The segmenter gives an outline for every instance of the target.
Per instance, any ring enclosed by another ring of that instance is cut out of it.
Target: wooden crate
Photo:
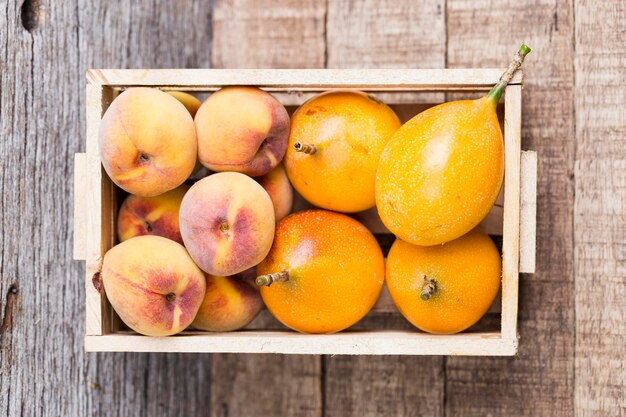
[[[285,105],[296,106],[316,92],[339,88],[354,88],[375,93],[407,118],[427,107],[423,98],[444,97],[433,93],[458,91],[483,93],[496,83],[504,69],[369,70],[91,70],[87,71],[86,102],[87,111],[86,153],[75,154],[74,258],[86,261],[86,325],[85,350],[90,351],[215,352],[242,352],[298,354],[373,354],[510,356],[517,352],[518,277],[520,272],[533,274],[535,258],[536,177],[537,162],[535,152],[521,152],[521,110],[522,74],[519,70],[506,90],[504,100],[505,181],[501,198],[482,225],[491,234],[502,238],[503,270],[501,296],[491,309],[491,324],[474,326],[469,331],[454,335],[432,335],[421,332],[405,324],[395,328],[386,328],[387,323],[393,322],[395,309],[386,290],[370,314],[358,325],[349,330],[330,335],[303,335],[278,326],[265,310],[246,330],[227,333],[212,333],[189,331],[171,337],[147,337],[125,330],[106,298],[93,287],[92,278],[99,269],[104,253],[116,243],[115,224],[121,194],[103,170],[98,153],[98,130],[101,117],[113,99],[123,89],[133,86],[147,86],[171,90],[210,92],[228,85],[253,85],[271,92]],[[366,218],[365,223],[376,232],[383,232],[375,219]],[[385,320],[370,319],[377,314],[387,315]]]

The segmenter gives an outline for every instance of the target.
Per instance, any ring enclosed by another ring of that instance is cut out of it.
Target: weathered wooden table
[[[240,416],[287,415],[291,416],[448,415],[609,416],[626,415],[626,71],[626,3],[619,1],[564,0],[553,2],[434,0],[210,1],[97,2],[93,0],[0,1],[0,196],[0,412],[10,416],[110,416]],[[84,149],[84,71],[90,67],[171,68],[178,67],[270,67],[279,68],[402,67],[503,67],[522,39],[535,49],[525,64],[523,147],[539,152],[537,274],[520,278],[520,353],[514,358],[414,357],[328,357],[308,356],[157,354],[85,354],[83,350],[84,312],[83,264],[71,261],[73,154]]]

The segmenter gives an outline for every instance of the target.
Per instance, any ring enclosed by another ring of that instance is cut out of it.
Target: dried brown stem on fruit
[[[277,272],[263,275],[256,278],[256,284],[259,286],[267,286],[269,287],[272,283],[277,282],[285,282],[289,281],[289,273],[286,271]]]
[[[315,145],[311,144],[304,144],[301,142],[297,142],[294,144],[294,148],[297,152],[301,152],[307,154],[315,154],[317,151]]]
[[[422,287],[422,290],[420,294],[421,299],[425,301],[429,300],[436,292],[437,290],[437,281],[433,279],[428,279],[425,275],[424,277],[424,283]]]

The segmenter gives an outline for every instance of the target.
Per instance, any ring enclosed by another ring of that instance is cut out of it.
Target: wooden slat
[[[446,365],[447,395],[446,415],[470,416],[501,415],[530,416],[570,416],[574,414],[572,397],[574,384],[573,365],[574,324],[572,267],[573,257],[572,205],[573,191],[569,177],[573,168],[574,131],[573,114],[573,7],[571,1],[529,3],[510,0],[496,2],[456,0],[448,0],[448,66],[456,67],[495,66],[508,62],[523,40],[534,49],[524,61],[522,149],[538,150],[537,238],[537,258],[535,275],[524,275],[520,282],[518,329],[520,336],[518,357],[514,359],[464,358],[447,358]]]
[[[520,218],[519,273],[535,273],[536,248],[536,238],[537,174],[537,154],[533,151],[523,151],[521,157],[521,176],[520,199]]]
[[[505,68],[475,69],[288,69],[281,70],[247,69],[232,70],[228,69],[184,69],[179,70],[141,69],[92,69],[87,72],[88,83],[94,85],[108,85],[114,87],[143,86],[159,86],[164,89],[185,90],[209,90],[228,85],[251,85],[263,87],[271,91],[298,89],[305,91],[319,91],[331,88],[360,88],[374,91],[382,89],[395,89],[399,91],[413,91],[439,89],[461,90],[469,88],[479,91],[490,89],[497,81]],[[511,85],[522,84],[522,75],[519,71],[512,80]]]
[[[576,338],[575,349],[575,408],[579,417],[596,416],[626,416],[626,86],[626,51],[625,46],[626,22],[626,6],[624,2],[596,2],[577,0],[575,4],[576,16],[575,46],[576,64],[576,159],[574,176],[575,198],[574,210]]]
[[[108,324],[103,327],[103,318],[108,316],[106,309],[106,300],[96,289],[93,284],[93,277],[99,271],[103,253],[107,248],[103,248],[103,215],[104,211],[102,207],[106,202],[106,197],[103,201],[103,178],[98,147],[98,131],[101,118],[105,110],[103,104],[104,100],[104,90],[102,86],[95,85],[86,87],[86,122],[85,145],[86,149],[84,179],[85,184],[84,194],[79,197],[82,201],[83,216],[85,216],[85,238],[83,251],[86,262],[85,271],[85,282],[86,320],[85,335],[100,335],[110,331]]]
[[[161,338],[129,334],[123,332],[102,336],[85,336],[85,346],[87,351],[166,352],[203,352],[300,354],[317,355],[321,354],[344,355],[454,355],[510,356],[516,353],[517,341],[513,339],[502,339],[499,332],[477,333],[466,333],[454,335],[431,335],[414,331],[343,332],[329,335],[309,335],[288,331],[241,331],[226,333],[197,333],[189,332],[184,335]],[[213,362],[229,360],[221,355],[215,355]],[[240,359],[234,356],[231,365],[235,366]],[[319,375],[319,370],[314,367],[311,369]],[[282,366],[292,366],[284,362]],[[259,360],[268,360],[259,356]],[[312,355],[309,360],[316,360]]]
[[[213,59],[214,67],[248,68],[318,68],[324,65],[324,18],[326,11],[326,2],[310,0],[290,0],[279,2],[243,0],[237,1],[228,0],[215,3]],[[210,415],[215,416],[293,415],[300,417],[319,417],[323,415],[322,369],[320,356],[283,356],[211,354],[212,379]],[[216,70],[211,72],[199,71],[181,79],[171,78],[169,82],[191,82],[200,85],[213,83],[218,86],[227,84],[272,86],[288,90],[292,82],[306,82],[308,71]],[[272,342],[252,348],[251,352],[260,352],[270,348]],[[232,349],[238,350],[244,340],[233,340]],[[199,343],[198,347],[208,347],[211,343]],[[164,81],[155,76],[154,81]],[[295,74],[300,80],[291,78]]]
[[[414,1],[410,0],[329,0],[327,20],[327,63],[329,68],[345,68],[336,75],[362,76],[360,83],[370,84],[373,89],[380,83],[396,88],[408,90],[412,82],[428,84],[425,88],[458,89],[461,84],[473,84],[477,90],[486,89],[499,75],[499,70],[470,70],[456,71],[442,70],[445,66],[445,0]],[[432,357],[342,357],[324,357],[325,417],[336,417],[392,415],[396,416],[415,415],[443,416],[445,391],[443,360],[440,356]],[[418,95],[406,93],[375,94],[386,103],[440,103],[445,99],[442,93],[422,93]],[[384,306],[390,311],[396,309],[385,291],[378,307]],[[398,348],[403,342],[389,333],[388,343]],[[413,116],[411,109],[397,109],[403,119]],[[389,317],[377,324],[382,327],[392,326],[393,318]],[[438,349],[430,353],[441,355],[444,351]],[[418,350],[427,353],[429,348],[422,346]],[[375,221],[369,225],[383,226]],[[470,342],[467,346],[476,347]]]
[[[502,281],[502,334],[504,338],[517,338],[517,331],[519,260],[520,218],[520,190],[521,182],[520,178],[521,170],[521,122],[522,102],[520,86],[507,86],[505,100],[504,140],[505,144],[505,168],[504,191],[503,226]]]

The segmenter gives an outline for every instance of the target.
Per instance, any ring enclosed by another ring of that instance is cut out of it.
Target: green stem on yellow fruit
[[[277,282],[285,282],[289,281],[289,275],[288,271],[280,271],[282,272],[277,272],[258,276],[255,281],[258,286],[267,286],[269,287],[272,283]]]
[[[500,78],[498,82],[489,92],[486,96],[491,101],[496,105],[509,82],[510,82],[514,74],[521,66],[523,62],[525,57],[531,50],[528,46],[523,43],[515,56],[509,65],[507,69]]]
[[[311,155],[316,153],[317,152],[317,148],[312,144],[305,144],[299,141],[294,144],[294,148],[296,152],[300,152]]]
[[[433,279],[428,279],[425,275],[424,277],[424,281],[421,292],[420,293],[420,298],[425,301],[429,300],[437,291],[437,281]]]

